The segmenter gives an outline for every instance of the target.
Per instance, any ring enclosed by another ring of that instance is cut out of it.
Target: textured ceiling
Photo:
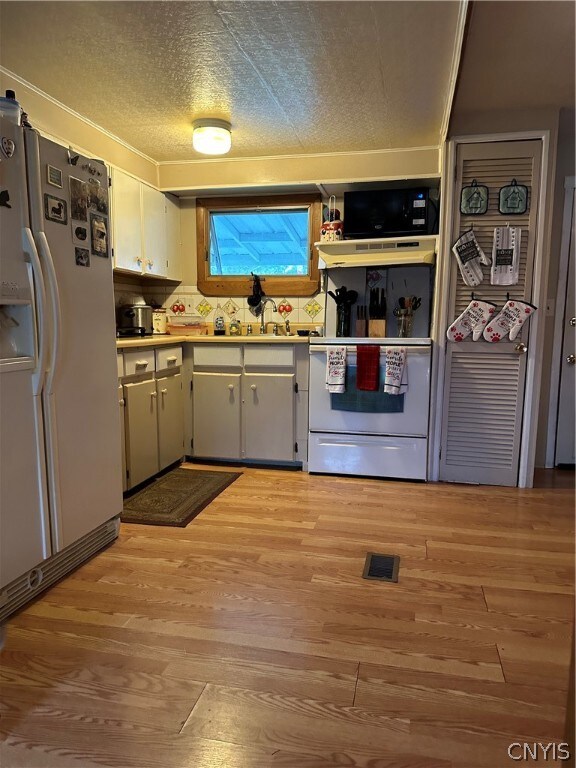
[[[1,2],[0,7],[0,64],[157,161],[198,159],[191,147],[191,122],[198,117],[213,116],[229,119],[233,127],[233,150],[228,157],[241,157],[365,150],[438,145],[446,101],[459,7],[458,2],[354,2],[235,2]]]

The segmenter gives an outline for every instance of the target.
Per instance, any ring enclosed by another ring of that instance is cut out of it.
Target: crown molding
[[[50,103],[91,128],[103,134],[108,138],[122,146],[126,149],[157,167],[160,163],[131,145],[127,142],[96,123],[87,118],[56,99],[16,74],[0,65],[0,73],[9,77],[38,96],[46,100]]]

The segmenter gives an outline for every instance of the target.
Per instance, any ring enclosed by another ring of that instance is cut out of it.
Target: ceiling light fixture
[[[222,155],[228,153],[231,147],[231,124],[227,121],[219,119],[206,118],[197,120],[193,122],[193,132],[192,141],[194,150],[202,154],[215,155]]]

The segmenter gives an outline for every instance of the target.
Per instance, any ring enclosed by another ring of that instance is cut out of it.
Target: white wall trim
[[[546,215],[546,205],[548,194],[548,178],[554,178],[554,167],[549,170],[550,150],[550,131],[546,131],[536,137],[542,140],[541,174],[533,274],[532,296],[533,302],[540,311],[532,315],[526,366],[526,382],[524,396],[522,432],[521,436],[518,487],[529,488],[533,486],[533,481],[538,423],[539,402],[542,374],[541,364],[544,341],[546,293],[549,262],[549,250],[544,248],[546,238],[550,237],[550,215]]]
[[[23,86],[42,98],[91,128],[96,130],[136,155],[158,167],[158,162],[149,156],[134,147],[121,138],[110,132],[98,124],[77,112],[11,71],[0,65],[0,72]],[[63,143],[63,138],[58,143]]]
[[[438,481],[440,469],[440,454],[445,376],[446,339],[445,332],[448,320],[448,304],[446,300],[448,295],[451,264],[450,245],[455,188],[454,181],[456,158],[456,142],[450,141],[443,150],[442,165],[443,193],[441,197],[441,213],[438,244],[438,258],[434,290],[434,306],[431,336],[433,340],[433,349],[431,375],[430,424],[430,442],[428,462],[428,476],[430,481]]]
[[[440,131],[441,143],[444,144],[448,134],[449,126],[456,89],[464,42],[464,38],[469,5],[468,0],[460,0],[454,43],[447,90],[447,96]]]
[[[566,297],[566,288],[569,271],[569,258],[571,239],[574,235],[572,231],[572,208],[575,195],[576,177],[570,176],[565,179],[564,190],[565,188],[558,280],[556,290],[555,313],[553,341],[561,338],[565,319]],[[555,466],[556,435],[557,431],[560,380],[562,356],[562,344],[554,343],[552,354],[546,447],[545,468],[551,468]]]
[[[440,150],[440,145],[431,145],[429,146],[406,147],[366,150],[331,152],[283,154],[265,156],[261,155],[246,157],[230,157],[226,156],[216,157],[204,157],[195,159],[181,160],[159,161],[158,166],[209,164],[240,163],[282,160],[309,159],[328,157],[344,157],[377,156],[404,153],[412,153],[426,151],[436,151]]]

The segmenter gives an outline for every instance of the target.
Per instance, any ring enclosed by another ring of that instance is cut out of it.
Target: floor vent
[[[396,555],[391,555],[372,553],[367,553],[363,575],[363,578],[388,582],[398,582],[398,573],[400,561],[400,557]]]

